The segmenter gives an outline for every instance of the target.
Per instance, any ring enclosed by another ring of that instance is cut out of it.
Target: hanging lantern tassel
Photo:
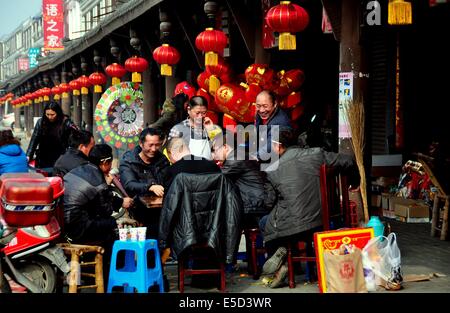
[[[168,64],[161,64],[161,75],[168,76],[172,76],[172,66],[171,66]]]
[[[62,98],[65,99],[69,97],[69,94],[67,92],[63,92],[62,94]]]
[[[209,79],[209,92],[214,95],[216,95],[215,94],[217,90],[220,86],[220,81],[217,76],[213,75],[211,75]]]
[[[133,72],[132,75],[132,82],[139,83],[143,82],[142,81],[142,78],[140,73],[138,72]]]
[[[279,34],[279,50],[295,50],[296,48],[296,38],[295,34],[292,34],[288,32],[284,32]]]
[[[76,89],[73,90],[73,95],[77,96],[80,95],[80,91]]]
[[[49,101],[49,96],[44,96],[44,101]]]
[[[403,0],[390,0],[388,6],[388,23],[391,25],[401,25],[412,24],[412,6],[410,2],[406,2]]]
[[[102,86],[100,85],[94,85],[94,93],[102,93]]]
[[[84,95],[88,94],[89,92],[88,88],[86,87],[82,87],[81,90],[81,94]]]
[[[61,95],[58,94],[54,95],[54,100],[60,100],[60,96]]]
[[[121,81],[120,78],[116,77],[112,77],[112,85],[120,84]]]
[[[218,54],[213,51],[210,51],[205,53],[205,66],[214,66],[218,64]]]

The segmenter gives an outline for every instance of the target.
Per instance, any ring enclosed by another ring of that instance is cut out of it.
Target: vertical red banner
[[[43,0],[43,21],[44,43],[44,50],[60,50],[64,49],[62,42],[64,35],[64,15],[63,0]]]

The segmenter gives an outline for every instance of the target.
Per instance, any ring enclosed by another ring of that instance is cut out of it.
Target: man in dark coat
[[[288,116],[279,106],[276,99],[276,95],[272,92],[265,90],[259,93],[256,99],[256,106],[255,125],[258,139],[257,154],[258,159],[265,162],[270,161],[271,155],[271,141],[272,131],[276,131],[275,126],[287,128],[291,128],[292,126]]]
[[[236,135],[228,132],[226,135],[216,137],[213,143],[212,150],[214,159],[222,164],[221,172],[230,179],[235,185],[239,191],[243,204],[243,228],[250,228],[258,227],[260,217],[267,214],[268,212],[265,206],[265,199],[266,195],[264,187],[265,181],[265,172],[260,171],[260,165],[256,160],[250,159],[246,151],[246,147],[244,142],[240,144]]]
[[[182,138],[174,138],[169,141],[167,148],[168,155],[169,159],[173,164],[168,168],[164,182],[165,190],[168,190],[173,180],[177,174],[182,173],[202,174],[203,173],[220,173],[221,171],[219,167],[214,162],[201,157],[191,155],[190,151],[188,146]]]
[[[272,140],[272,149],[280,156],[279,160],[273,163],[266,169],[269,183],[266,185],[269,196],[266,205],[274,207],[267,218],[263,218],[260,224],[263,231],[266,246],[269,251],[276,251],[271,258],[267,260],[263,267],[263,273],[268,274],[276,273],[271,285],[272,288],[279,287],[286,277],[287,273],[287,266],[285,262],[287,243],[301,241],[312,242],[313,233],[322,229],[321,209],[320,176],[320,165],[325,164],[333,166],[340,170],[348,171],[354,169],[354,162],[352,157],[348,155],[327,152],[320,148],[303,149],[293,145],[295,139],[291,129],[280,129],[278,141]]]
[[[76,167],[88,163],[88,158],[89,154],[95,143],[92,133],[88,131],[84,130],[77,130],[72,132],[71,136],[69,138],[69,147],[65,153],[59,157],[55,163],[53,175],[63,177],[67,173]]]
[[[160,151],[164,136],[160,129],[146,128],[140,133],[139,146],[132,150],[125,153],[122,158],[119,165],[121,183],[130,197],[139,197],[145,195],[155,195],[160,197],[164,196],[163,178],[169,165],[169,161]],[[130,212],[135,219],[147,226],[147,234],[152,238],[156,238],[159,221],[160,209],[148,209],[138,199],[135,206]]]

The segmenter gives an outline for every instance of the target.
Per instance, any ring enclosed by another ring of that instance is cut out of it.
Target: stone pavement
[[[404,276],[415,274],[423,274],[428,275],[433,273],[437,273],[447,275],[443,277],[435,277],[428,281],[416,282],[405,282],[402,289],[398,291],[390,291],[382,290],[376,291],[382,293],[446,293],[450,292],[450,241],[442,241],[437,238],[430,237],[430,223],[412,224],[404,223],[389,219],[384,219],[391,227],[391,231],[396,233],[398,243],[401,253],[402,271]],[[237,272],[228,277],[226,286],[227,292],[236,293],[318,293],[319,289],[316,283],[305,283],[305,275],[297,275],[296,280],[297,284],[295,289],[291,289],[286,286],[281,288],[273,289],[264,286],[260,280],[255,281],[247,274],[245,262],[238,262],[239,267]],[[177,287],[177,265],[167,265],[166,269],[169,279],[171,288],[170,292],[178,292]],[[185,292],[189,293],[218,292],[216,288],[210,289],[205,289],[193,288],[189,286],[189,278],[186,278]]]

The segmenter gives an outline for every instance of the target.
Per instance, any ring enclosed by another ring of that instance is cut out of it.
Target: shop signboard
[[[44,50],[63,50],[64,48],[62,42],[64,35],[64,17],[63,0],[43,0],[43,19],[44,41]]]
[[[29,59],[27,58],[19,58],[18,61],[18,70],[21,71],[27,71],[29,68]]]
[[[29,61],[29,69],[34,68],[38,66],[37,56],[40,54],[40,48],[30,48],[28,53]]]

